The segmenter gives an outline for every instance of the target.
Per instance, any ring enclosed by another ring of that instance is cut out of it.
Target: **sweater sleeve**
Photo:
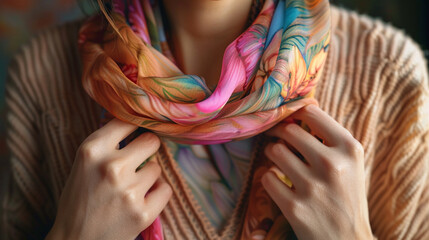
[[[386,84],[380,88],[384,92],[382,102],[383,109],[379,115],[374,161],[370,170],[370,181],[368,193],[370,220],[374,235],[379,239],[429,239],[429,86],[429,82],[426,62],[422,52],[416,44],[399,32],[392,39],[390,43],[393,50],[388,53],[386,69]]]
[[[9,185],[2,204],[4,214],[2,218],[3,226],[6,237],[5,239],[43,239],[51,227],[52,219],[47,218],[55,212],[55,208],[52,204],[52,195],[47,188],[47,174],[42,150],[44,147],[41,141],[39,122],[41,118],[41,110],[40,103],[43,98],[43,94],[37,85],[36,76],[38,71],[43,71],[35,64],[31,64],[37,54],[37,48],[33,46],[23,48],[20,54],[16,56],[9,69],[6,87],[6,102],[7,112],[6,116],[7,126],[7,143],[10,155],[9,162],[10,168],[9,170],[10,174]]]

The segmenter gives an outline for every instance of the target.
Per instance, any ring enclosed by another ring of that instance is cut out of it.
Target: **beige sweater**
[[[366,182],[371,225],[374,235],[381,239],[429,239],[429,82],[425,59],[417,45],[401,32],[378,21],[332,7],[332,41],[323,76],[319,83],[316,95],[321,107],[352,133],[362,144],[365,150]],[[3,221],[9,239],[41,239],[49,230],[54,219],[58,200],[74,160],[75,152],[82,141],[98,127],[100,107],[86,95],[81,85],[81,68],[77,48],[77,33],[80,23],[72,23],[43,32],[19,53],[10,67],[7,95],[8,145],[11,151],[11,186],[3,203],[4,212]],[[173,197],[162,214],[162,220],[166,239],[234,239],[243,221],[243,210],[246,205],[250,179],[245,182],[241,197],[230,221],[221,233],[217,233],[207,220],[193,198],[177,165],[163,147],[159,153],[164,178],[174,187]]]

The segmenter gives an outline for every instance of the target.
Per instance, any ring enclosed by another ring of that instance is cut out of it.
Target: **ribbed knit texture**
[[[425,60],[417,45],[401,32],[378,21],[332,7],[332,40],[326,65],[315,96],[319,100],[320,106],[353,134],[362,144],[365,150],[366,181],[371,225],[374,235],[380,239],[429,239],[429,83]],[[10,67],[7,94],[8,145],[11,151],[11,184],[3,205],[4,210],[3,223],[9,239],[42,239],[48,232],[55,217],[57,203],[73,162],[77,148],[86,137],[98,128],[100,107],[86,95],[81,85],[81,69],[77,49],[77,34],[80,23],[73,23],[44,31],[19,53]],[[234,239],[236,231],[241,228],[252,172],[252,167],[244,184],[240,199],[230,219],[220,236],[209,223],[193,198],[177,165],[163,145],[158,154],[158,158],[163,170],[163,176],[173,187],[174,195],[161,216],[166,239]],[[262,146],[255,150],[253,161],[262,155]]]

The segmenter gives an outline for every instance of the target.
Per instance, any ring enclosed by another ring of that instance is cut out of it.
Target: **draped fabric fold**
[[[79,37],[79,48],[83,64],[83,85],[90,96],[117,118],[150,130],[160,135],[184,143],[212,144],[251,137],[268,129],[298,109],[315,101],[312,94],[325,60],[330,39],[329,8],[327,0],[267,0],[251,25],[225,49],[221,73],[217,86],[212,92],[207,86],[203,78],[199,76],[185,74],[176,66],[167,41],[162,15],[158,1],[140,0],[117,1],[113,5],[111,16],[115,26],[109,25],[102,16],[97,16],[89,20],[81,29]]]
[[[92,17],[81,27],[78,41],[83,67],[82,83],[88,94],[112,115],[122,120],[150,130],[159,135],[180,143],[197,144],[213,144],[248,138],[263,132],[306,105],[316,103],[313,95],[326,58],[330,40],[330,13],[328,0],[265,0],[261,8],[248,28],[225,49],[220,77],[216,87],[213,91],[209,89],[201,76],[187,75],[176,66],[174,57],[169,48],[167,26],[159,0],[114,0],[109,22],[105,16],[99,15]],[[280,229],[269,231],[272,226],[281,226],[285,221],[271,200],[268,210],[260,197],[252,194],[258,192],[262,187],[258,176],[265,167],[261,166],[255,173],[245,222],[242,228],[241,239],[256,239],[262,231],[266,237],[281,233]],[[162,239],[162,235],[145,233],[145,239]],[[161,228],[159,221],[149,228]]]

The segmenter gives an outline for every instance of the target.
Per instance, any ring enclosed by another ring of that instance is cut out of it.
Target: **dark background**
[[[332,4],[350,9],[354,9],[360,13],[372,16],[376,18],[379,18],[386,22],[390,23],[396,27],[402,29],[421,45],[420,46],[426,51],[426,58],[428,57],[429,41],[429,0],[331,0]]]
[[[27,42],[29,38],[40,30],[72,20],[84,17],[76,0],[0,0],[0,198],[2,198],[5,188],[7,176],[7,151],[5,139],[5,103],[4,99],[5,91],[5,81],[7,66],[11,58],[21,46]],[[338,6],[355,10],[362,14],[366,14],[392,24],[398,28],[403,30],[419,43],[424,51],[427,59],[429,54],[429,0],[331,0],[332,3]],[[86,10],[88,1],[86,0],[80,2]],[[2,235],[0,231],[0,239],[2,239]]]

